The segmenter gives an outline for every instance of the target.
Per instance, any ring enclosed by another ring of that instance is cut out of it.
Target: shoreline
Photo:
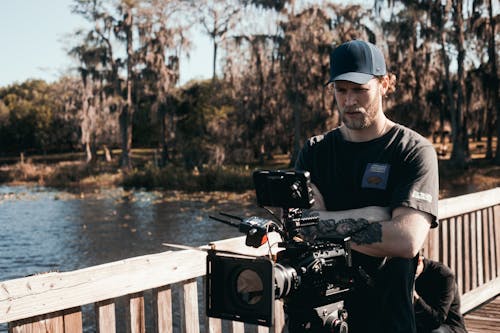
[[[114,163],[99,162],[88,164],[82,161],[65,161],[52,164],[25,162],[0,166],[0,186],[41,186],[71,192],[88,193],[104,189],[122,188],[126,191],[134,190],[157,191],[163,192],[172,191],[178,191],[190,194],[198,192],[225,192],[242,193],[253,190],[252,171],[248,166],[207,167],[202,170],[188,171],[181,167],[171,165],[164,168],[160,168],[147,164],[139,169],[134,169],[124,174]],[[500,187],[500,166],[493,165],[489,161],[482,159],[474,159],[464,171],[451,168],[447,160],[439,160],[440,199]],[[261,167],[269,169],[277,169],[286,165],[282,163]]]

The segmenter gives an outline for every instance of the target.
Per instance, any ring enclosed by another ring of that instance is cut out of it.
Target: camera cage
[[[309,242],[295,239],[300,229],[317,223],[318,217],[302,217],[302,209],[312,208],[313,200],[309,171],[257,170],[253,175],[258,206],[278,207],[282,209],[281,219],[272,220],[256,217],[245,219],[225,214],[221,215],[239,220],[237,223],[211,216],[215,220],[238,227],[241,232],[246,233],[246,245],[258,247],[266,243],[268,231],[277,231],[283,240],[278,245],[282,249],[274,259],[270,257],[256,257],[233,254],[213,249],[208,251],[207,259],[206,310],[208,316],[271,327],[274,321],[274,300],[284,298],[291,292],[292,296],[285,299],[286,308],[289,314],[301,312],[304,305],[311,313],[315,313],[315,325],[330,325],[332,312],[328,318],[324,317],[324,308],[332,308],[335,313],[335,321],[346,325],[340,317],[344,315],[342,298],[349,289],[348,282],[330,290],[307,289],[321,281],[321,288],[325,289],[332,282],[324,281],[326,277],[321,275],[323,270],[328,271],[337,268],[336,263],[342,261],[349,271],[351,264],[350,239],[332,240],[321,239],[314,242]],[[249,289],[238,284],[240,276],[254,284]],[[297,261],[308,262],[310,272],[304,273],[304,267],[294,267]],[[299,316],[299,321],[294,331],[303,331],[300,326],[306,318]],[[294,296],[292,292],[300,289],[301,279],[308,285]],[[320,296],[317,300],[306,294],[311,291]],[[258,290],[257,296],[249,294]]]
[[[310,183],[310,175],[308,171],[293,171],[271,170],[258,170],[253,173],[253,178],[256,194],[257,202],[259,206],[305,209],[312,207],[314,200]]]

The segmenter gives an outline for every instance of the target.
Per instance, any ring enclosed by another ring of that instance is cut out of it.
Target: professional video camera
[[[347,332],[347,313],[343,307],[343,299],[352,287],[350,239],[325,239],[317,238],[313,241],[308,241],[300,235],[307,228],[315,225],[318,221],[318,216],[302,217],[303,209],[311,208],[314,201],[308,172],[286,171],[277,171],[256,171],[253,175],[256,192],[257,201],[260,206],[279,207],[282,211],[282,218],[266,219],[259,217],[242,218],[222,213],[222,217],[210,217],[216,220],[239,228],[246,236],[246,245],[258,248],[268,242],[268,233],[275,230],[283,240],[277,244],[282,250],[275,255],[270,253],[268,257],[254,257],[213,249],[208,251],[207,262],[207,301],[206,308],[208,316],[239,321],[266,326],[272,326],[274,319],[274,299],[283,299],[289,333],[306,332]]]

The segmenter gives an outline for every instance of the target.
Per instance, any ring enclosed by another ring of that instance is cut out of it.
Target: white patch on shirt
[[[322,134],[320,135],[319,135],[309,138],[309,143],[311,146],[317,143],[318,143],[324,139],[324,135]]]
[[[432,203],[432,195],[427,193],[415,191],[413,191],[412,196],[414,198],[418,200],[425,201],[431,203]]]

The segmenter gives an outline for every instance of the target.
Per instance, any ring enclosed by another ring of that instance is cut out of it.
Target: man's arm
[[[336,212],[326,211],[316,211],[319,215],[319,224],[307,233],[315,232],[316,237],[331,237],[335,238],[351,236],[353,250],[372,256],[382,257],[386,256],[393,257],[413,258],[419,251],[425,239],[430,228],[432,218],[429,214],[407,207],[399,207],[393,210],[392,217],[388,212],[388,208],[371,206],[362,208]]]
[[[419,251],[429,231],[432,219],[430,214],[407,207],[399,207],[390,212],[388,208],[384,207],[371,206],[362,208],[342,211],[326,211],[322,195],[314,184],[311,184],[316,202],[312,208],[319,216],[319,224],[315,227],[307,228],[306,234],[313,234],[317,237],[327,237],[340,238],[351,236],[353,250],[372,256],[383,257],[387,256],[392,257],[413,258]]]

